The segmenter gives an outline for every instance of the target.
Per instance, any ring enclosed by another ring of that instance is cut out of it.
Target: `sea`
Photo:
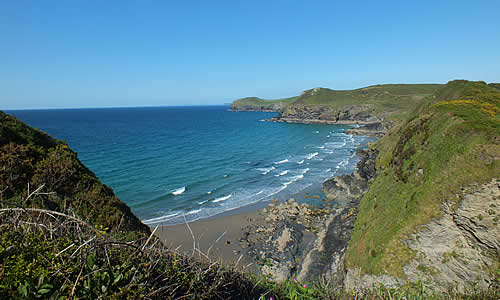
[[[356,149],[374,139],[369,137],[347,135],[342,132],[353,125],[321,125],[268,122],[264,120],[277,114],[266,112],[230,112],[227,106],[150,107],[77,109],[25,110],[6,111],[33,127],[41,129],[57,139],[65,140],[87,167],[95,173],[102,182],[111,187],[119,198],[124,201],[143,222],[149,225],[171,225],[215,216],[222,213],[228,213],[254,206],[263,206],[274,199],[283,200],[291,198],[314,205],[321,205],[321,185],[327,178],[352,172],[357,162]]]

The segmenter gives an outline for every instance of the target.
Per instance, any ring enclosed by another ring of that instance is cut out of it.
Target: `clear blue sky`
[[[236,1],[42,1],[0,0],[0,109],[219,104],[247,96],[267,98],[290,97],[312,87],[326,87],[334,89],[351,89],[379,83],[444,83],[453,79],[483,80],[489,82],[500,82],[500,0],[482,1],[398,1]]]

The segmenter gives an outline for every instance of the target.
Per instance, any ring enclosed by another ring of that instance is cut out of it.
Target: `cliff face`
[[[30,127],[10,115],[0,112],[0,193],[1,207],[31,207],[48,209],[63,212],[72,212],[90,224],[109,228],[114,231],[134,231],[149,232],[149,228],[140,221],[131,211],[129,207],[114,195],[112,189],[101,183],[92,171],[85,167],[79,160],[76,153],[71,150],[65,142],[54,139],[45,133]]]
[[[357,124],[361,126],[348,132],[352,134],[382,136],[392,124],[395,119],[400,120],[421,103],[425,97],[430,95],[441,85],[433,84],[416,84],[412,85],[398,84],[372,86],[354,90],[337,91],[324,88],[316,88],[302,92],[299,96],[277,100],[265,100],[254,97],[246,98],[234,101],[230,110],[235,111],[271,111],[278,112],[278,116],[268,119],[268,121],[295,123],[318,124]]]
[[[482,82],[454,81],[442,87],[404,122],[394,127],[374,146],[379,152],[376,166],[377,174],[360,201],[359,212],[344,260],[345,276],[344,285],[349,288],[357,289],[379,284],[390,285],[407,281],[430,280],[437,289],[457,288],[461,290],[476,287],[484,290],[496,285],[495,273],[499,266],[498,213],[499,215],[500,141],[499,130],[500,92]],[[341,187],[348,185],[336,184]]]

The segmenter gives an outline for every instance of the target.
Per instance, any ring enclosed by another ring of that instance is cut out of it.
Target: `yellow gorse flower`
[[[482,110],[486,112],[491,116],[494,117],[498,114],[500,113],[500,109],[496,106],[490,103],[477,101],[478,100],[465,99],[461,99],[459,100],[442,101],[432,105],[434,106],[453,105],[472,105],[477,106]]]

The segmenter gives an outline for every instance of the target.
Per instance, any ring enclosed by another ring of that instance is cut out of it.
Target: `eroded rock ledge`
[[[444,214],[441,218],[432,221],[428,224],[422,225],[417,233],[409,235],[403,242],[416,253],[416,258],[403,268],[408,280],[412,281],[421,280],[431,282],[436,290],[445,290],[451,287],[462,291],[473,288],[485,289],[493,287],[496,283],[495,274],[499,267],[500,231],[498,226],[500,210],[500,181],[495,178],[488,183],[471,185],[463,189],[462,198],[458,206],[451,201],[444,202],[441,208]],[[359,269],[351,269],[347,271],[344,284],[347,289],[358,289],[369,288],[375,285],[382,284],[388,286],[404,283],[405,280],[384,275],[361,274]]]
[[[368,181],[375,176],[375,161],[377,152],[373,150],[358,150],[357,154],[360,158],[356,170],[353,174],[336,177],[324,183],[324,190],[328,198],[322,202],[334,201],[338,204],[334,208],[331,203],[325,204],[325,208],[314,208],[306,204],[299,204],[293,199],[280,203],[275,202],[270,204],[259,213],[265,221],[265,225],[253,225],[245,229],[245,234],[240,240],[240,245],[247,250],[248,255],[254,258],[261,267],[262,273],[279,282],[285,280],[294,273],[298,274],[298,279],[302,281],[309,281],[322,277],[341,282],[344,274],[343,259],[358,211],[358,206],[361,195],[368,187]]]

